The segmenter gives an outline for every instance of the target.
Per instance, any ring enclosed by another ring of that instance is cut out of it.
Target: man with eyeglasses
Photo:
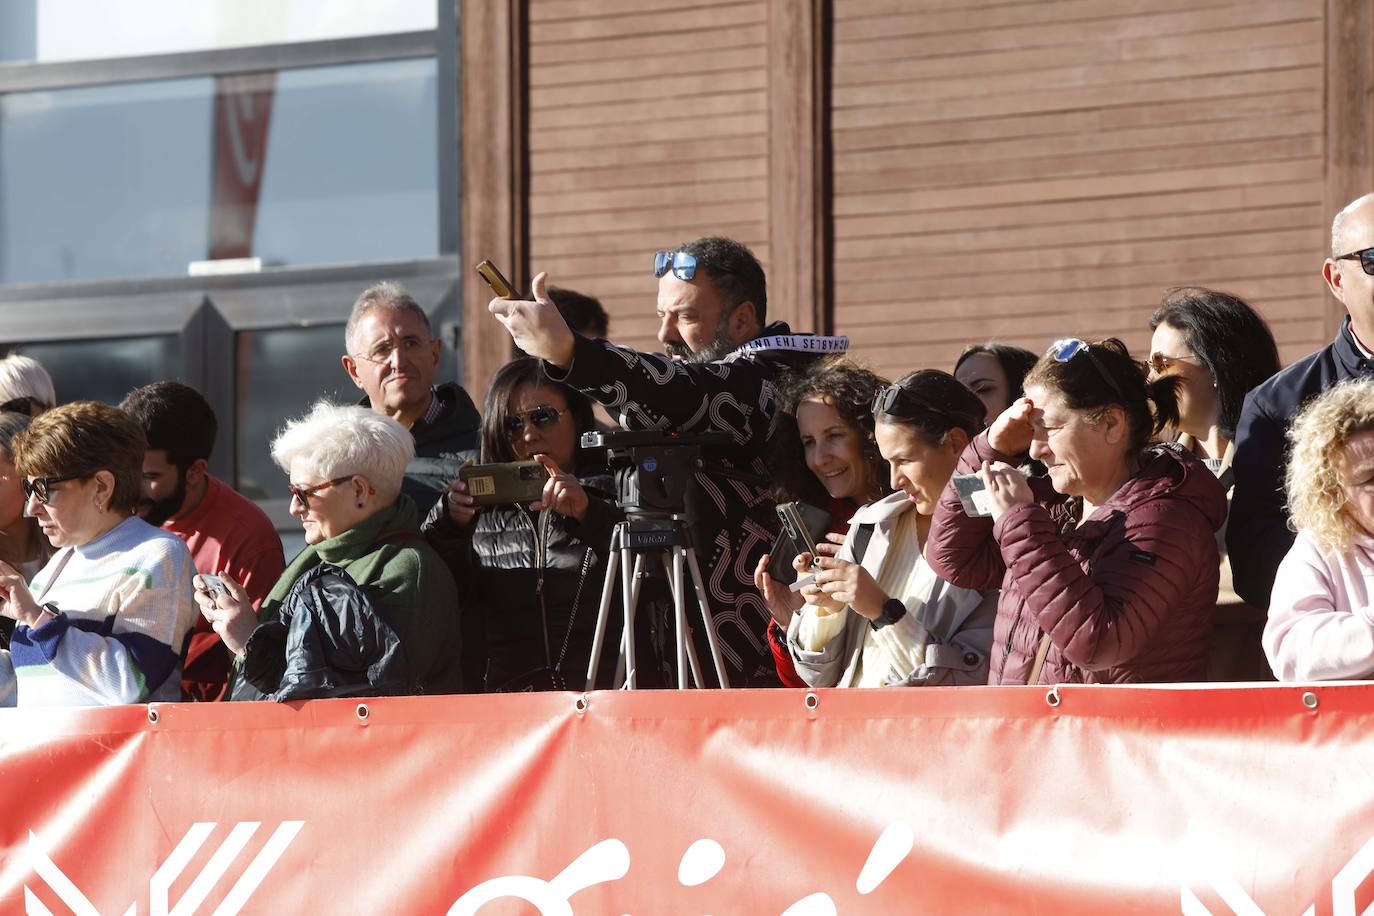
[[[1236,592],[1252,606],[1267,609],[1277,568],[1295,539],[1287,526],[1284,489],[1287,451],[1285,437],[1292,416],[1305,401],[1344,380],[1374,375],[1374,194],[1366,194],[1347,205],[1332,221],[1331,256],[1324,261],[1323,276],[1332,294],[1344,305],[1348,315],[1332,343],[1281,371],[1247,394],[1237,430],[1233,464],[1235,487],[1227,535]]]
[[[402,491],[416,502],[420,518],[425,517],[465,459],[476,457],[481,416],[467,392],[454,381],[435,386],[442,344],[433,334],[427,314],[400,283],[385,281],[368,288],[356,300],[345,330],[346,351],[341,361],[350,378],[366,395],[359,403],[394,419],[410,430],[415,441],[416,457],[407,468]]]
[[[784,322],[766,323],[766,281],[762,267],[746,246],[726,238],[707,237],[655,255],[659,338],[666,355],[640,352],[574,334],[547,297],[543,273],[532,284],[534,301],[492,300],[490,307],[525,353],[542,358],[547,376],[579,389],[609,409],[626,429],[728,433],[734,445],[706,450],[704,467],[695,473],[685,506],[706,585],[712,616],[732,686],[777,685],[776,667],[766,634],[770,614],[752,582],[752,571],[773,542],[778,526],[769,492],[768,442],[777,424],[775,379],[790,368],[807,365],[820,355],[845,352],[848,339],[793,334]]]

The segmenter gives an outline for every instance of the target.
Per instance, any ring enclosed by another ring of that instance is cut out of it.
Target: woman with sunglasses
[[[1169,291],[1151,318],[1150,379],[1173,378],[1178,398],[1177,442],[1198,457],[1215,473],[1229,495],[1233,485],[1232,462],[1237,425],[1246,393],[1280,370],[1277,346],[1267,323],[1242,298],[1206,288],[1177,288]],[[1260,638],[1265,621],[1264,611],[1244,604],[1234,591],[1223,525],[1216,538],[1223,558],[1208,679],[1224,681],[1269,679],[1269,667],[1261,649]]]
[[[456,588],[446,567],[419,534],[416,506],[401,490],[406,468],[414,456],[414,439],[397,421],[361,406],[338,406],[321,401],[304,417],[289,421],[271,443],[272,460],[289,475],[290,511],[303,525],[306,547],[290,562],[255,614],[249,596],[230,575],[196,576],[196,603],[241,665],[241,676],[230,685],[233,700],[291,700],[326,697],[453,693],[461,691]]]
[[[828,542],[819,546],[832,553],[848,529],[850,517],[863,506],[889,494],[887,466],[873,438],[872,400],[889,384],[883,378],[845,357],[831,357],[817,364],[812,370],[786,376],[779,395],[781,428],[776,438],[777,452],[770,463],[777,473],[774,497],[777,502],[799,501],[826,510],[832,518]],[[786,632],[792,617],[805,603],[801,595],[783,583],[768,573],[769,565],[775,565],[774,554],[763,555],[755,571],[755,584],[767,602],[772,616],[767,633],[783,686],[808,686],[796,671],[786,644]],[[791,574],[792,550],[782,560]],[[789,542],[779,540],[774,550]]]
[[[800,589],[806,605],[792,617],[788,630],[788,644],[798,673],[810,686],[871,687],[985,683],[997,598],[996,589],[968,589],[952,584],[935,573],[925,559],[932,513],[960,455],[972,437],[983,428],[984,404],[947,372],[920,369],[881,391],[871,407],[876,445],[888,465],[894,493],[864,506],[855,514],[837,556],[813,558],[803,553],[794,562],[799,575],[814,575],[814,581]]]
[[[179,537],[151,526],[131,513],[139,498],[145,440],[141,427],[117,408],[93,402],[75,402],[43,413],[13,439],[14,462],[26,500],[25,508],[57,553],[29,580],[12,564],[0,563],[0,613],[17,620],[9,650],[0,652],[0,704],[21,706],[102,705],[177,701],[180,697],[180,654],[195,616],[190,586],[194,572],[191,554]]]
[[[941,575],[966,588],[1002,586],[989,682],[994,684],[1196,681],[1205,678],[1219,561],[1214,533],[1226,516],[1225,496],[1217,480],[1197,459],[1176,445],[1151,445],[1152,434],[1178,416],[1171,382],[1150,383],[1118,339],[1090,344],[1071,338],[1057,342],[1026,376],[1024,397],[1012,405],[964,450],[957,473],[977,473],[985,485],[992,516],[968,516],[953,486],[942,495],[931,536],[930,563]],[[1008,463],[1011,456],[1027,452],[1047,467],[1047,478],[1028,478]]]
[[[550,474],[540,502],[477,508],[462,481],[456,480],[425,522],[425,535],[449,564],[459,585],[464,624],[464,672],[471,688],[492,691],[538,689],[582,689],[585,682],[613,526],[625,517],[614,502],[615,482],[603,469],[585,463],[579,449],[580,435],[597,428],[590,400],[579,392],[547,379],[538,360],[526,357],[507,363],[494,377],[485,401],[481,431],[481,461],[487,463],[538,460]],[[606,638],[611,650],[619,641],[617,630]],[[599,669],[608,673],[616,667],[613,659]]]

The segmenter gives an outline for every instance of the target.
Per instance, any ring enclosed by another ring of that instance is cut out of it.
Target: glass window
[[[89,0],[3,0],[0,4],[0,61],[53,61],[125,57],[433,30],[437,25],[437,4],[432,0],[290,0],[126,0],[115,3],[94,3]]]
[[[438,253],[438,169],[436,63],[428,58],[216,78],[189,79],[0,95],[0,284],[185,274],[189,263],[214,257],[260,257],[268,267],[430,257]]]
[[[324,396],[337,403],[355,403],[361,394],[349,379],[340,361],[343,349],[343,324],[310,327],[246,331],[238,334],[237,416],[236,421],[237,489],[251,499],[282,498],[288,478],[274,463],[270,454],[270,442],[286,420],[304,414],[313,402]]]
[[[11,352],[21,353],[39,361],[50,372],[60,404],[77,400],[94,400],[116,405],[134,388],[165,379],[181,377],[183,367],[179,356],[180,339],[176,334],[164,336],[27,343],[14,347]]]

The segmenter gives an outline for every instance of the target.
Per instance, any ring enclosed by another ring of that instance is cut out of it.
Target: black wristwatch
[[[906,615],[907,611],[905,604],[898,598],[889,598],[882,606],[878,617],[869,621],[870,626],[875,630],[897,623]]]

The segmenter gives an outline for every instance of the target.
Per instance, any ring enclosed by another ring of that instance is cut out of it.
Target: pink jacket
[[[1338,554],[1320,548],[1306,532],[1300,532],[1278,569],[1263,635],[1264,651],[1276,676],[1283,681],[1374,678],[1374,538],[1359,536],[1347,551]]]
[[[1043,478],[1030,479],[1036,502],[1013,507],[997,521],[966,516],[953,485],[947,486],[936,512],[925,556],[938,574],[953,584],[977,590],[1001,585],[989,680],[991,684],[1025,684],[1043,633],[1048,631],[1052,643],[1039,680],[1043,683],[1110,683],[1196,681],[1205,679],[1212,617],[1217,595],[1219,559],[1214,534],[1226,518],[1226,495],[1212,473],[1199,461],[1173,445],[1160,445],[1147,452],[1142,469],[1080,525],[1073,527],[1064,498]],[[984,432],[963,453],[956,473],[971,473],[985,460],[1013,462],[990,446]]]

